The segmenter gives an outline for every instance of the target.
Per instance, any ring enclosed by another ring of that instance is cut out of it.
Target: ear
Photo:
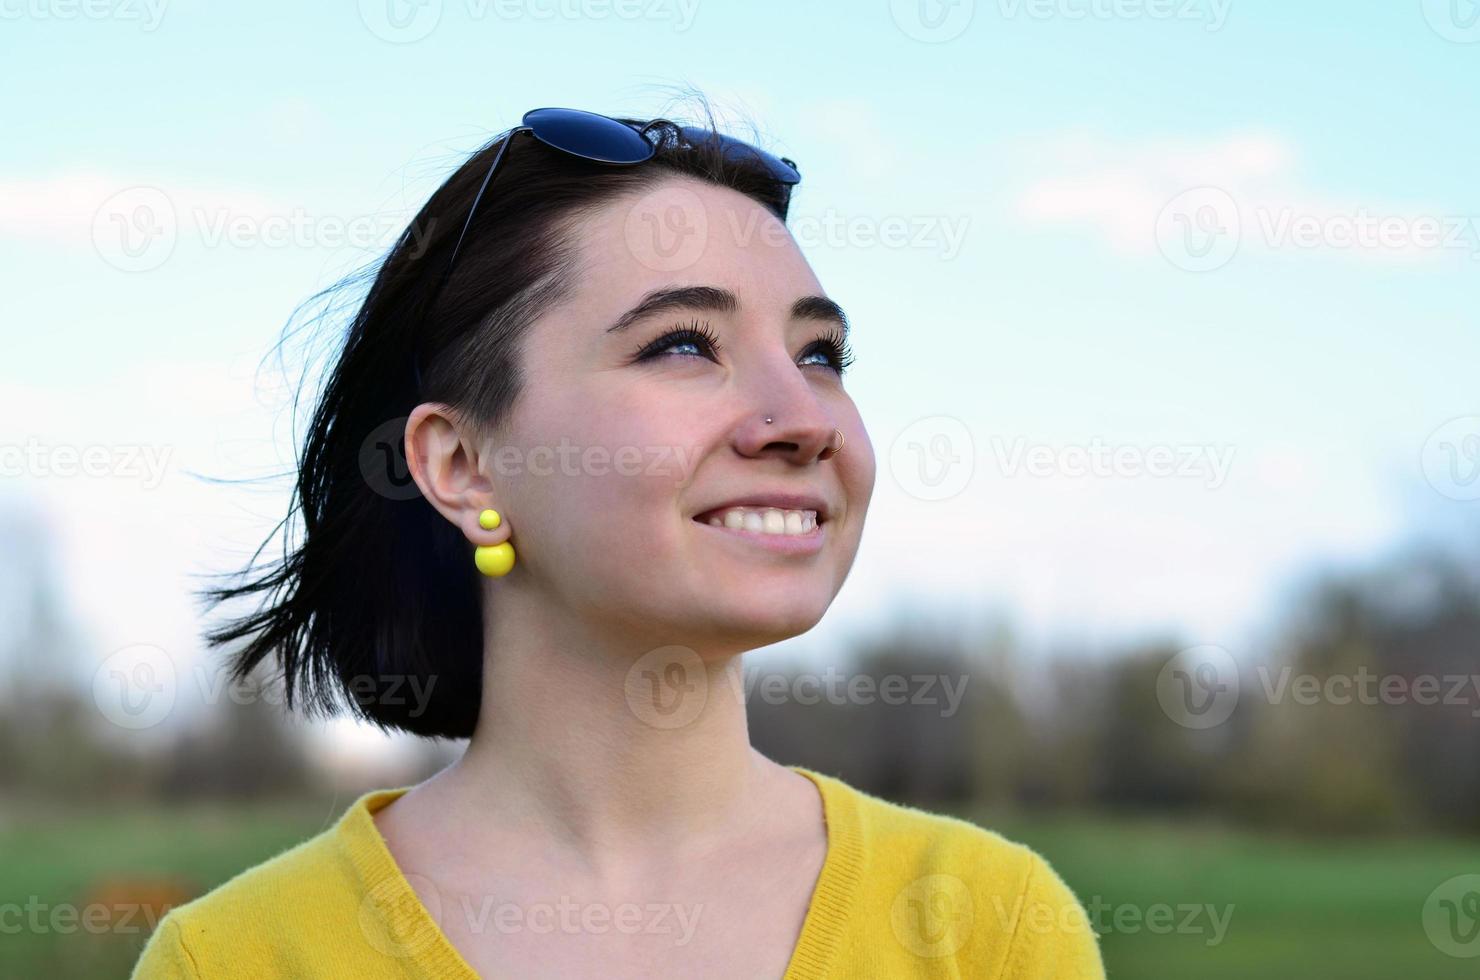
[[[488,532],[479,528],[478,518],[483,509],[497,507],[495,489],[490,478],[480,470],[481,446],[477,433],[447,404],[427,402],[416,406],[408,417],[405,432],[405,453],[411,475],[425,499],[448,520],[459,528],[470,541],[485,545]]]

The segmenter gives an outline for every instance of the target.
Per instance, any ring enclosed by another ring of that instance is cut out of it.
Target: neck
[[[649,635],[625,634],[605,624],[599,629],[573,615],[521,615],[519,602],[504,602],[485,627],[486,659],[479,722],[464,757],[439,776],[473,834],[494,826],[523,835],[533,833],[590,866],[692,859],[758,824],[779,768],[750,747],[738,654],[672,647]]]

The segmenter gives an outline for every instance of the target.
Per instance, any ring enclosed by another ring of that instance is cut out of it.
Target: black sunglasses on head
[[[658,124],[673,125],[666,120],[657,119],[639,127],[600,114],[576,109],[547,107],[530,110],[522,116],[522,125],[513,129],[500,147],[483,180],[453,250],[445,275],[449,278],[462,243],[480,203],[515,136],[527,132],[548,146],[580,158],[611,165],[633,165],[647,161],[655,155],[657,147],[645,134]],[[680,126],[680,137],[690,145],[717,144],[727,160],[750,163],[759,162],[766,167],[777,182],[791,187],[801,180],[797,165],[788,158],[776,156],[733,137],[696,127]]]

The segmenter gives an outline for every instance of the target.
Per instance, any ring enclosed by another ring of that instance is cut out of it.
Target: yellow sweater
[[[1081,980],[1104,977],[1097,940],[1082,907],[1060,877],[1036,853],[965,821],[888,802],[821,773],[792,765],[821,789],[828,836],[826,857],[783,980],[894,980],[917,977]],[[409,787],[368,792],[353,803],[334,826],[165,915],[136,964],[132,980],[379,978],[477,978],[395,863],[371,815],[407,791]]]

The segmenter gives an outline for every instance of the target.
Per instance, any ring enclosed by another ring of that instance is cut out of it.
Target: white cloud
[[[380,249],[394,242],[413,212],[407,204],[388,209],[366,208],[342,197],[327,200],[322,196],[295,201],[257,188],[209,185],[146,174],[113,173],[84,169],[41,178],[0,177],[0,240],[52,243],[99,250],[111,263],[126,267],[152,268],[167,259],[176,238],[210,249],[224,245],[277,247]],[[162,249],[150,263],[150,248]]]
[[[1215,185],[1235,195],[1252,193],[1262,184],[1288,174],[1294,150],[1278,137],[1258,134],[1235,135],[1204,143],[1186,140],[1118,141],[1079,131],[1050,135],[1021,145],[1019,168],[1031,173],[1050,173],[1032,180],[1016,197],[1016,210],[1029,224],[1085,224],[1100,232],[1114,246],[1124,251],[1155,252],[1154,227],[1157,214],[1170,199],[1192,187]]]
[[[44,178],[0,177],[0,228],[6,237],[23,240],[38,239],[76,245],[90,245],[94,216],[118,195],[135,188],[149,188],[162,192],[180,215],[194,213],[244,215],[257,220],[290,213],[293,206],[254,190],[217,188],[162,182],[155,176],[112,174],[94,170],[79,170]]]
[[[1480,226],[1462,210],[1433,202],[1386,200],[1379,193],[1335,191],[1309,185],[1299,172],[1297,148],[1277,135],[1256,132],[1234,133],[1212,139],[1118,140],[1079,130],[1045,136],[1018,145],[1014,169],[1032,176],[1012,196],[1013,209],[1028,225],[1091,229],[1120,253],[1151,256],[1169,243],[1157,237],[1191,223],[1218,202],[1220,231],[1237,235],[1236,247],[1292,256],[1325,256],[1406,261],[1449,254],[1470,257],[1480,253]],[[1165,221],[1168,210],[1186,206],[1189,211],[1180,223]]]
[[[66,242],[85,242],[93,215],[107,197],[127,185],[100,173],[88,172],[43,179],[12,178],[0,180],[0,227],[7,238],[48,240]]]

